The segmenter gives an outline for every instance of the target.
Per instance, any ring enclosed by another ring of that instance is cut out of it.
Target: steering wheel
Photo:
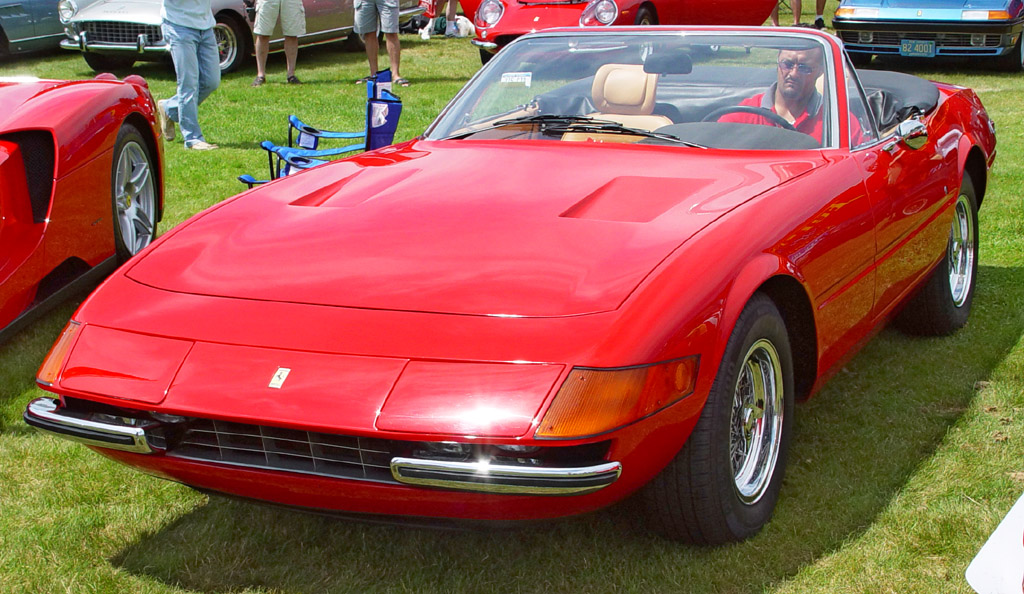
[[[716,121],[722,116],[731,113],[746,113],[760,116],[768,120],[774,124],[785,129],[793,131],[797,131],[793,125],[785,119],[771,110],[766,108],[753,106],[735,105],[731,106],[727,106],[713,110],[702,119],[703,122]]]

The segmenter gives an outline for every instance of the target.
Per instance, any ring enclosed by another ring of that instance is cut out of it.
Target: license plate
[[[901,40],[900,51],[900,56],[923,57],[935,57],[935,40]]]

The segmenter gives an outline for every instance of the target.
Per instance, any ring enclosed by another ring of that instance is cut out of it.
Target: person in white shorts
[[[409,81],[400,75],[399,10],[399,0],[355,0],[354,5],[355,16],[354,23],[355,33],[363,37],[371,75],[355,82],[364,83],[375,76],[378,71],[378,56],[379,48],[377,34],[377,25],[379,19],[381,30],[384,34],[394,84],[405,87],[409,86]]]
[[[302,84],[295,74],[298,45],[298,36],[306,34],[306,26],[303,0],[256,0],[256,17],[254,25],[254,35],[257,66],[257,76],[251,85],[256,88],[266,82],[265,70],[270,38],[279,19],[283,35],[287,69],[287,83],[292,84]]]

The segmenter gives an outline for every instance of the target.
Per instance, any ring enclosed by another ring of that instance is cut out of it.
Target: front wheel
[[[1024,70],[1024,35],[1021,35],[1018,39],[1016,44],[1011,52],[999,58],[1001,69],[1010,72],[1019,72]]]
[[[147,144],[137,129],[131,124],[125,123],[119,132],[114,146],[111,180],[115,243],[116,251],[119,262],[125,261],[151,243],[156,233],[157,207],[157,185],[155,163]]]
[[[248,57],[248,45],[247,40],[249,36],[248,32],[233,17],[222,15],[217,15],[214,33],[219,53],[221,74],[232,72],[242,65]]]
[[[895,321],[897,327],[909,334],[928,336],[938,336],[951,334],[966,324],[973,300],[978,264],[978,205],[973,183],[969,175],[965,173],[956,203],[944,257],[921,290],[904,308]]]
[[[482,66],[483,65],[487,64],[494,55],[494,54],[480,47],[479,52]]]
[[[784,322],[776,306],[766,295],[758,293],[746,304],[728,341],[724,355],[698,423],[686,443],[673,460],[643,491],[652,527],[667,537],[696,544],[715,545],[744,540],[756,534],[770,519],[779,495],[786,462],[793,412],[793,372],[790,342]]]
[[[649,26],[658,24],[658,20],[656,14],[649,8],[645,6],[640,8],[637,12],[635,19],[634,24],[640,26]]]

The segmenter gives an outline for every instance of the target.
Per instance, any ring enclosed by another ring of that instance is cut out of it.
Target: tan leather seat
[[[596,118],[613,120],[626,126],[648,130],[653,130],[673,123],[668,117],[653,114],[658,74],[643,72],[643,65],[605,64],[597,71],[592,87],[592,97],[597,113],[591,115]]]
[[[588,115],[594,118],[617,122],[627,127],[650,131],[674,123],[668,117],[653,114],[658,75],[644,72],[642,65],[607,64],[600,67],[596,74],[592,87],[592,99],[597,111]],[[562,141],[632,143],[641,139],[637,136],[583,132],[568,132],[562,136]]]

